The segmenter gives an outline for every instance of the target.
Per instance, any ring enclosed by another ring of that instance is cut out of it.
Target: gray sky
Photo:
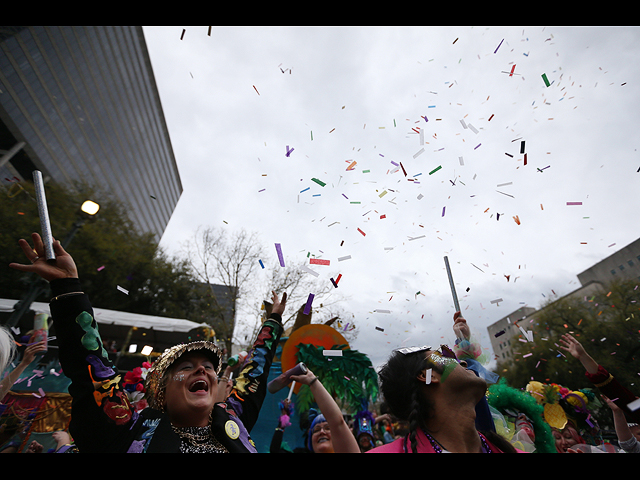
[[[336,294],[344,297],[344,309],[352,313],[360,332],[352,347],[368,355],[376,366],[385,360],[392,349],[402,345],[452,343],[453,303],[443,258],[448,255],[464,317],[490,350],[486,327],[525,304],[537,308],[554,293],[564,295],[579,287],[576,275],[638,237],[637,218],[640,204],[637,144],[640,29],[631,27],[217,27],[172,27],[144,27],[146,38],[184,190],[160,245],[173,254],[201,225],[257,231],[270,255],[262,261],[271,266],[279,261],[273,244],[281,243],[286,262],[306,258],[308,253],[330,261],[330,266],[310,266],[327,280],[342,273]],[[519,151],[524,140],[527,161]]]

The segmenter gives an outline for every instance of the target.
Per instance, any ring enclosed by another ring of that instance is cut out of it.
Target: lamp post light
[[[36,275],[32,280],[25,296],[14,305],[14,310],[6,322],[6,326],[10,328],[16,325],[25,313],[29,310],[32,303],[46,290],[48,283]],[[69,232],[61,245],[66,248],[80,228],[97,213],[100,207],[97,203],[87,200],[82,205],[77,213],[77,218]]]

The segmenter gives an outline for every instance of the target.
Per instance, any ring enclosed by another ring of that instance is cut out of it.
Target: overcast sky
[[[580,286],[576,275],[638,237],[640,159],[637,151],[640,87],[640,29],[633,27],[211,27],[172,27],[143,27],[184,191],[160,244],[171,254],[202,225],[258,232],[269,254],[263,261],[267,266],[279,262],[274,245],[280,242],[286,262],[306,258],[308,253],[330,261],[330,266],[310,266],[327,280],[342,273],[337,291],[360,331],[352,347],[368,355],[376,366],[384,361],[392,349],[402,345],[452,343],[453,301],[443,258],[448,255],[463,314],[486,348],[491,348],[485,327],[524,305],[538,307],[552,295],[565,295]]]

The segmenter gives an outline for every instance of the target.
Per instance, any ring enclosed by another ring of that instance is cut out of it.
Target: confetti
[[[304,265],[302,265],[301,268],[306,271],[306,272],[311,274],[316,277],[320,276],[319,275],[319,273],[311,269]]]
[[[129,291],[118,285],[117,288],[120,291],[127,295],[129,294]]]
[[[342,261],[346,260],[351,259],[351,255],[347,255],[347,256],[340,257],[339,256],[338,261]]]
[[[549,87],[550,85],[549,80],[547,78],[546,73],[543,73],[542,76],[542,78],[546,86]]]
[[[566,205],[570,206],[571,205],[582,205],[582,202],[566,202]]]
[[[264,270],[265,267],[261,259],[259,259],[259,263]]]
[[[310,264],[323,265],[330,265],[330,260],[319,259],[315,258],[311,258],[310,260]]]
[[[286,149],[286,157],[290,157],[291,152],[293,152],[294,148],[289,149],[289,147],[287,144]]]
[[[310,179],[319,185],[323,187],[327,184],[325,183],[320,180],[316,178],[314,178]]]
[[[260,95],[256,87],[255,86],[254,84],[253,87],[257,94]]]
[[[498,50],[502,44],[504,40],[503,38],[500,43],[495,50],[494,53],[495,54]]]
[[[433,170],[429,172],[429,175],[431,175],[442,168],[442,166],[441,165],[437,167]]]
[[[97,271],[101,271],[106,268],[104,265],[98,268],[97,267]]]
[[[304,314],[307,315],[309,314],[311,310],[311,306],[315,295],[310,293],[306,304],[303,311]]]
[[[365,232],[364,232],[359,228],[357,228],[358,232],[359,232],[364,236],[366,236]]]
[[[342,350],[323,350],[323,355],[326,356],[342,356]]]
[[[275,243],[275,246],[279,261],[281,267],[284,267],[285,265],[282,251],[280,243]]]

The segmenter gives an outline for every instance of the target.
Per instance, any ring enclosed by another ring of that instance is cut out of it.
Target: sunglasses
[[[404,355],[412,354],[417,352],[431,350],[431,346],[424,345],[424,346],[403,347],[396,350]],[[445,358],[457,359],[456,354],[446,345],[440,345],[440,348],[434,351],[436,353]]]

